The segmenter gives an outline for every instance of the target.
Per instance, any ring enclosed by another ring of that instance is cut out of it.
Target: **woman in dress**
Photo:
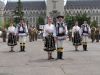
[[[73,44],[75,47],[75,51],[78,51],[78,46],[81,45],[81,31],[79,26],[78,25],[78,20],[77,22],[76,20],[75,25],[72,29],[72,32]]]
[[[56,32],[55,27],[52,23],[52,18],[50,17],[48,17],[48,25],[47,23],[44,27],[43,37],[45,38],[44,42],[45,40],[44,44],[45,46],[44,50],[48,52],[48,60],[53,59],[52,54],[52,53],[55,49],[55,42]]]
[[[14,28],[13,24],[12,22],[8,28],[8,46],[11,46],[11,48],[10,52],[14,52],[13,48],[14,48],[15,45],[17,45],[16,37],[15,32],[15,26]]]

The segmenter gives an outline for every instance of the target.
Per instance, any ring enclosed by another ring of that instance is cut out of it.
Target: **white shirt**
[[[26,33],[18,33],[18,27],[20,26],[17,26],[16,30],[16,34],[17,32],[19,36],[26,36],[28,32],[28,29],[26,24],[24,25]],[[20,27],[19,31],[20,29],[20,31],[24,29],[21,27]]]
[[[53,36],[56,37],[56,30],[54,25],[53,24],[49,25],[47,23],[44,27],[43,37],[45,37],[49,35],[49,33],[53,33]]]
[[[81,30],[79,26],[74,26],[72,29],[72,37],[74,37],[74,32],[79,31],[80,36],[81,34]]]
[[[63,23],[63,25],[65,27],[65,34],[67,35],[68,34],[67,26]],[[61,28],[59,28],[59,33],[62,33],[63,32],[63,28],[62,27]],[[58,23],[56,27],[58,27]],[[59,23],[59,22],[58,22]]]
[[[14,26],[10,26],[9,28],[8,26],[8,33],[15,33],[15,27]]]
[[[83,27],[81,27],[81,34],[85,35],[83,36],[88,36],[91,32],[90,26],[87,24],[82,24],[82,26],[85,26],[85,31],[87,31],[86,25],[88,28],[88,32],[90,33],[83,33]]]

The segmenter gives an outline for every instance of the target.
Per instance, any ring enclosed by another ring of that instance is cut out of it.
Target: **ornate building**
[[[96,20],[97,21],[99,26],[100,26],[100,0],[68,0],[65,6],[65,13],[67,14],[74,15],[78,13],[86,13],[91,19],[91,21]]]
[[[86,14],[91,17],[91,21],[96,20],[98,22],[98,25],[100,26],[100,0],[69,0],[66,2],[65,6],[63,5],[62,6],[64,6],[64,14],[70,14],[70,15],[74,15],[78,13],[86,13]],[[43,18],[46,18],[46,16],[48,16],[48,13],[47,13],[49,10],[47,8],[50,8],[48,7],[50,5],[50,3],[46,3],[49,2],[49,0],[46,2],[45,1],[27,1],[27,2],[22,2],[23,3],[23,7],[24,7],[23,11],[24,11],[25,15],[24,15],[24,18],[26,18],[29,24],[33,25],[32,24],[36,24],[36,20],[39,16],[42,16]],[[16,5],[17,3],[16,2],[8,2],[5,9],[4,14],[6,18],[12,17],[11,16],[13,15],[12,11],[16,8]],[[61,5],[59,3],[58,6],[56,6],[56,1],[61,1],[61,0],[52,0],[53,3],[53,8],[55,9],[57,7]],[[57,8],[58,10],[63,11],[63,9],[59,7],[59,9]],[[63,3],[64,1],[62,1]],[[60,10],[60,9],[62,9],[62,10]],[[55,2],[55,3],[54,3]],[[49,4],[49,5],[48,4]],[[47,9],[47,10],[46,10]],[[50,14],[49,15],[50,15]]]
[[[4,22],[4,18],[3,16],[4,10],[4,8],[6,4],[7,0],[0,0],[0,28],[2,24],[3,26]]]
[[[23,4],[24,17],[28,22],[31,26],[32,25],[36,24],[36,19],[40,16],[42,16],[44,19],[46,16],[46,5],[44,1],[26,1],[21,3]],[[4,14],[6,18],[11,18],[9,17],[13,16],[13,12],[17,5],[17,2],[8,2],[5,8]]]

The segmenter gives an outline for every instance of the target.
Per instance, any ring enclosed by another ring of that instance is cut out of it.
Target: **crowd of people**
[[[91,29],[90,25],[88,25],[87,21],[84,21],[84,22],[81,26],[80,28],[79,25],[78,21],[75,21],[74,25],[70,31],[69,29],[68,31],[67,26],[64,22],[64,16],[59,15],[58,17],[57,15],[56,21],[56,25],[54,25],[53,20],[50,16],[47,19],[47,24],[44,25],[43,33],[44,51],[46,51],[48,55],[48,60],[54,59],[52,55],[52,52],[56,50],[57,52],[57,60],[59,59],[63,59],[64,46],[63,45],[64,39],[65,41],[68,37],[70,42],[71,41],[72,41],[74,48],[75,46],[75,51],[79,51],[78,47],[81,45],[83,46],[83,51],[88,51],[87,46],[88,48],[88,42],[87,42],[91,35],[91,38],[93,43],[96,39],[96,42],[99,42],[99,28],[92,27]],[[11,48],[10,52],[14,52],[14,46],[16,46],[19,40],[20,46],[20,52],[25,52],[26,44],[26,39],[28,35],[29,37],[29,42],[36,41],[37,41],[38,37],[38,34],[39,32],[36,27],[32,26],[31,26],[28,28],[26,23],[24,19],[21,19],[19,23],[15,27],[13,22],[11,22],[9,27],[7,28],[9,29],[3,28],[2,31],[3,42],[6,42],[7,34],[8,32],[8,38],[7,42],[8,46],[12,47]]]

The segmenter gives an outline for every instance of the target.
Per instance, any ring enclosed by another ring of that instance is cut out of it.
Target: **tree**
[[[12,12],[14,12],[14,21],[16,24],[19,23],[20,19],[23,19],[24,14],[23,10],[23,6],[21,0],[18,0],[16,9]]]
[[[44,25],[45,24],[43,16],[42,18],[40,15],[36,22],[36,23],[37,26],[36,26],[39,30],[39,25]]]
[[[78,14],[75,16],[75,20],[79,22],[79,26],[81,26],[85,20],[86,21],[87,21],[90,26],[90,17],[88,17],[86,13],[82,13],[84,14]]]
[[[95,20],[91,22],[91,27],[98,27],[98,25],[96,20]]]
[[[68,30],[72,29],[72,28],[74,24],[74,19],[75,17],[74,16],[66,15],[65,17],[65,21],[67,24],[67,26]]]
[[[68,15],[65,16],[65,22],[67,23],[68,31],[70,28],[71,30],[74,25],[74,22],[77,21],[78,21],[80,27],[82,25],[84,21],[87,21],[90,26],[90,17],[88,17],[86,13],[81,14],[83,13],[78,14],[80,13],[76,14],[76,16]]]
[[[10,25],[10,19],[8,19],[10,18],[6,19],[5,24],[5,26],[7,29]]]

